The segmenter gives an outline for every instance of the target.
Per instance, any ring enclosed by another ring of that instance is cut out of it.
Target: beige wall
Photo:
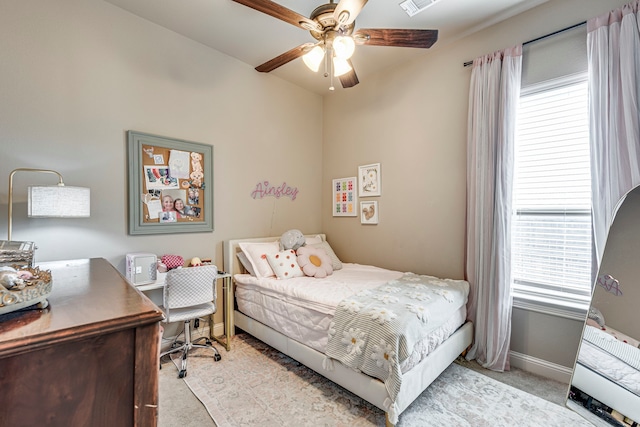
[[[461,64],[480,55],[542,35],[616,7],[626,2],[588,0],[552,1],[532,11],[453,44],[435,47],[416,61],[345,91],[339,90],[323,98],[271,76],[257,73],[248,65],[143,20],[99,0],[18,1],[0,0],[0,198],[0,230],[6,227],[7,180],[9,171],[17,167],[51,168],[62,172],[68,185],[88,185],[92,191],[92,217],[86,220],[26,220],[25,194],[27,185],[52,183],[50,178],[25,174],[17,175],[13,239],[34,241],[39,246],[35,256],[41,261],[103,256],[123,271],[125,253],[139,251],[210,257],[222,266],[222,241],[232,238],[277,235],[292,227],[308,233],[325,231],[341,259],[455,278],[463,278],[467,95],[470,70]],[[214,145],[214,233],[127,236],[126,130],[134,130]],[[331,217],[331,179],[356,175],[358,164],[382,163],[382,190],[379,226],[361,226],[358,219]],[[570,367],[580,327],[554,317],[541,323],[525,311],[514,310],[514,350]],[[257,182],[264,180],[299,187],[298,199],[251,199],[250,194]],[[566,339],[569,349],[550,354],[547,337],[534,325],[557,322],[558,341]]]
[[[278,235],[293,226],[313,233],[321,230],[321,190],[322,98],[274,77],[256,72],[252,67],[99,0],[32,0],[25,2],[1,0],[0,37],[2,44],[0,67],[0,159],[1,237],[6,229],[7,182],[9,171],[17,167],[52,168],[62,173],[68,185],[85,185],[92,189],[91,218],[87,220],[26,219],[26,186],[33,184],[55,184],[55,178],[23,173],[15,176],[14,240],[35,241],[38,247],[36,255],[40,261],[103,256],[122,269],[126,252],[145,251],[212,258],[222,267],[222,243],[225,239],[259,235]],[[128,236],[126,130],[134,130],[214,145],[214,233]],[[250,195],[257,183],[264,180],[296,186],[300,190],[294,202],[290,198],[253,200]]]
[[[321,230],[321,192],[322,98],[274,77],[255,72],[252,67],[98,0],[32,0],[23,2],[0,0],[0,170],[0,236],[5,236],[8,175],[13,168],[24,167],[55,169],[63,174],[66,184],[91,187],[91,218],[82,220],[26,219],[26,186],[57,183],[53,176],[20,173],[15,176],[13,240],[35,241],[37,262],[103,256],[124,272],[124,254],[139,251],[211,258],[222,267],[222,242],[227,239],[260,235],[278,235],[292,227],[315,233]],[[214,145],[214,233],[128,236],[127,217],[126,130],[134,130]],[[258,182],[265,180],[297,187],[299,192],[295,202],[288,198],[254,200],[249,196]]]
[[[599,273],[600,275],[609,274],[619,281],[623,295],[619,296],[607,291],[601,286],[595,286],[592,304],[602,312],[607,325],[636,339],[640,339],[640,323],[638,319],[638,308],[640,304],[640,264],[639,260],[640,248],[640,187],[627,196],[616,216],[609,233]]]
[[[479,56],[547,34],[606,12],[628,2],[624,1],[574,0],[552,1],[447,46],[437,44],[419,60],[365,81],[347,91],[339,91],[324,97],[323,229],[338,255],[348,261],[455,278],[464,277],[464,255],[466,168],[466,129],[470,67],[464,68],[462,64]],[[582,322],[514,308],[512,350],[565,367],[572,367],[582,328]],[[359,165],[381,162],[382,178],[382,195],[369,200],[379,200],[380,223],[375,226],[361,225],[359,218],[332,217],[331,212],[331,179],[355,176]],[[562,378],[569,381],[565,371]]]
[[[622,1],[577,0],[553,1],[449,45],[435,45],[420,59],[371,78],[348,90],[337,91],[324,97],[323,229],[340,256],[350,261],[380,265],[459,278],[463,276],[466,174],[466,128],[471,67],[462,67],[463,63],[481,55],[526,41],[598,15],[626,2]],[[382,196],[366,199],[379,201],[380,221],[377,226],[363,226],[358,217],[333,217],[331,209],[331,179],[355,176],[359,165],[381,162],[382,178]],[[359,242],[354,251],[352,242]]]

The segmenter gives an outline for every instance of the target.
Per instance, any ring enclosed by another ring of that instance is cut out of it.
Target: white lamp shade
[[[57,186],[33,186],[28,188],[28,217],[34,217],[38,218],[51,217],[69,218],[90,217],[90,188],[59,185]]]
[[[303,60],[307,67],[313,71],[317,72],[325,54],[324,50],[320,46],[316,45],[316,46],[303,56]]]
[[[349,59],[353,54],[355,50],[355,43],[352,37],[346,36],[337,36],[333,42],[333,47],[336,57],[343,59]]]
[[[334,77],[338,77],[350,71],[351,71],[352,68],[346,59],[339,58],[334,56],[333,60],[334,72]]]

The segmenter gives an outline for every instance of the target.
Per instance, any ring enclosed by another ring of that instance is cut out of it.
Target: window
[[[591,196],[588,123],[588,90],[586,73],[530,86],[522,90],[517,118],[515,156],[514,193],[514,213],[512,233],[512,263],[514,306],[572,317],[583,316],[588,306],[591,292]]]

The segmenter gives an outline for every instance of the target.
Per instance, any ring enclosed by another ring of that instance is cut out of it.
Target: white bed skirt
[[[301,363],[348,390],[361,397],[385,412],[389,412],[389,401],[387,391],[383,382],[355,371],[339,363],[334,363],[334,369],[330,371],[323,369],[324,354],[291,339],[267,326],[250,318],[235,310],[235,325],[243,330]],[[472,342],[473,329],[471,323],[467,322],[462,326],[415,367],[403,375],[402,382],[402,388],[397,398],[396,403],[398,414],[405,410]],[[398,422],[389,415],[388,420],[393,423]]]

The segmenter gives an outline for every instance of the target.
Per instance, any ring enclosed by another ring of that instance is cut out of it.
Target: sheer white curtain
[[[638,10],[640,1],[636,0],[614,11],[589,20],[587,24],[587,40],[589,71],[590,109],[590,136],[592,172],[592,195],[595,256],[594,271],[597,271],[604,249],[609,228],[614,218],[619,203],[625,194],[640,183],[640,45],[640,35],[639,31],[640,17]]]
[[[476,359],[483,366],[492,370],[503,371],[509,369],[509,349],[511,329],[511,259],[510,255],[514,143],[516,112],[520,91],[522,60],[522,45],[474,59],[471,78],[467,146],[467,221],[466,276],[471,286],[471,294],[469,302],[469,319],[474,322],[475,333],[473,346],[466,356],[469,360]]]

